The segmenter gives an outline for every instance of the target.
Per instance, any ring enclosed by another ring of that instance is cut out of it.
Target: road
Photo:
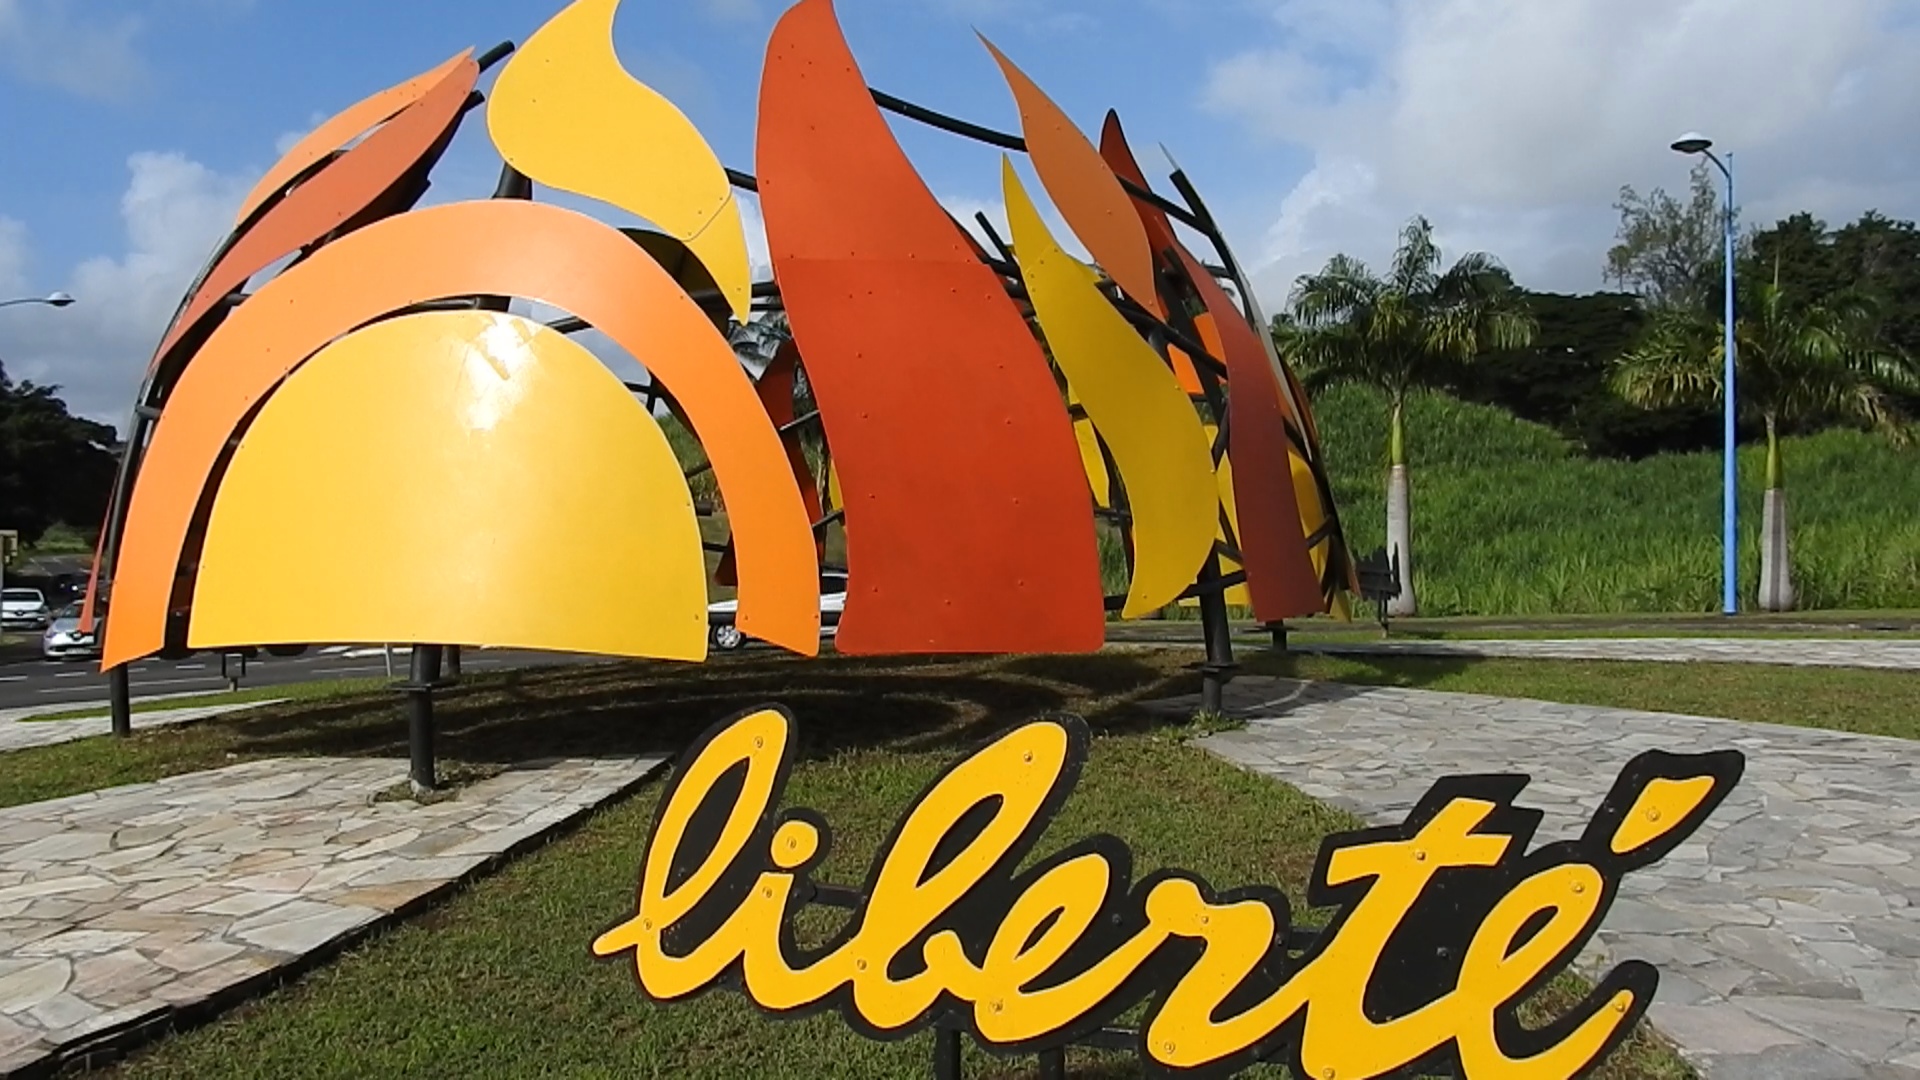
[[[106,703],[108,696],[107,682],[94,661],[55,663],[34,658],[0,661],[0,710],[47,705]],[[284,659],[263,654],[247,662],[242,689],[341,679],[385,678],[387,669],[381,648],[333,646]],[[133,698],[223,691],[227,689],[219,655],[202,653],[178,662],[155,659],[140,662],[131,667],[130,682]],[[520,651],[466,649],[461,653],[464,673],[556,665],[604,662],[605,658]],[[406,678],[409,656],[405,648],[394,649],[394,670],[397,678]]]

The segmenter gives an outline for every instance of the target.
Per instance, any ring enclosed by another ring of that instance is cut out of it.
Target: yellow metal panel
[[[723,166],[697,129],[672,102],[634,78],[621,66],[611,36],[620,0],[578,0],[558,14],[522,46],[497,78],[488,107],[488,127],[495,145],[507,162],[539,183],[609,203],[644,218],[687,245],[711,273],[740,322],[748,319],[751,287],[749,261],[740,213]]]
[[[1090,419],[1081,418],[1074,421],[1074,430],[1084,468],[1088,477],[1095,505],[1102,509],[1112,509],[1111,480],[1099,442],[1099,437]],[[1066,396],[1070,407],[1082,404],[1070,386]]]
[[[646,412],[592,353],[558,333],[514,315],[442,311],[379,322],[337,341],[292,374],[262,408],[237,449],[215,499],[194,597],[188,642],[195,647],[341,641],[389,641],[501,646],[696,661],[706,654],[705,574],[700,535],[687,485],[667,440]],[[557,597],[537,566],[585,567],[595,585]]]
[[[828,511],[844,509],[845,505],[844,495],[842,490],[839,472],[829,458],[827,483],[828,505]]]
[[[1216,478],[1218,497],[1216,520],[1220,509],[1225,511],[1227,521],[1216,526],[1216,537],[1221,543],[1230,540],[1226,527],[1231,524],[1234,539],[1238,538],[1239,526],[1235,501],[1230,457],[1223,456],[1219,465]],[[1226,590],[1225,596],[1228,606],[1252,607],[1251,591],[1244,583]],[[1223,556],[1220,561],[1222,575],[1230,575],[1244,569],[1237,561]],[[1218,432],[1216,424],[1202,424],[1209,447],[1217,440]],[[1198,607],[1198,600],[1190,598],[1182,601],[1180,607]]]
[[[1289,449],[1288,459],[1298,507],[1301,515],[1303,535],[1310,537],[1323,526],[1327,519],[1322,502],[1319,487],[1310,464],[1298,446]],[[1316,576],[1324,581],[1331,549],[1331,533],[1317,542],[1310,544],[1308,554]]]
[[[1060,249],[1008,161],[1003,158],[1003,184],[1010,228],[1028,293],[1055,360],[1111,452],[1130,503],[1135,566],[1123,617],[1136,618],[1166,606],[1192,585],[1213,544],[1217,519],[1209,446],[1193,406],[1167,366],[1098,289],[1095,273]]]
[[[1218,468],[1217,479],[1220,507],[1226,511],[1227,524],[1231,524],[1236,540],[1240,531],[1234,493],[1231,458],[1223,456]],[[1231,587],[1225,594],[1226,602],[1229,606],[1242,607],[1252,607],[1251,592],[1246,584]],[[1223,575],[1230,575],[1243,569],[1240,563],[1224,557],[1221,561]],[[1217,428],[1213,425],[1205,425],[1209,446],[1217,436]],[[1217,532],[1218,538],[1223,542],[1228,539],[1224,524]]]

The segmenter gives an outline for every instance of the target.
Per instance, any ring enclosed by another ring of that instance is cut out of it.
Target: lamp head
[[[54,292],[45,298],[45,303],[56,308],[61,308],[71,305],[76,302],[74,297],[64,292]]]
[[[1689,132],[1674,141],[1671,145],[1671,149],[1679,153],[1691,155],[1703,153],[1711,149],[1713,144],[1712,140],[1696,132]]]

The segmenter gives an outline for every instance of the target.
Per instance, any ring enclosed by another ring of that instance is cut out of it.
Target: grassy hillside
[[[1491,615],[1718,611],[1720,599],[1720,458],[1714,454],[1661,455],[1635,462],[1584,459],[1553,431],[1515,418],[1502,410],[1425,394],[1409,404],[1408,435],[1413,489],[1415,580],[1423,615]],[[1920,608],[1920,452],[1896,450],[1875,436],[1839,431],[1786,441],[1786,459],[1796,574],[1803,609]],[[1321,395],[1315,406],[1337,498],[1356,555],[1384,544],[1385,406],[1380,394],[1357,388],[1340,388]],[[1748,605],[1756,583],[1765,448],[1752,446],[1741,453],[1741,598]],[[1125,591],[1124,564],[1116,537],[1103,528],[1101,539],[1109,592]],[[663,425],[683,462],[696,464],[705,458],[685,428],[670,420]],[[693,480],[696,499],[717,498],[709,472]],[[836,527],[829,536],[830,555],[842,556],[844,540]],[[708,521],[709,539],[725,535],[722,522]]]
[[[1552,432],[1495,409],[1428,394],[1409,405],[1408,444],[1412,482],[1415,583],[1424,615],[1718,611],[1720,591],[1721,460],[1716,454],[1663,455],[1637,462],[1583,459]],[[1920,608],[1920,453],[1897,450],[1866,434],[1838,431],[1786,442],[1785,456],[1796,573],[1803,608]],[[1378,393],[1343,387],[1322,395],[1316,406],[1337,499],[1356,554],[1369,552],[1384,544],[1385,405]],[[1764,477],[1764,447],[1740,453],[1741,595],[1750,604],[1758,573],[1758,534]]]

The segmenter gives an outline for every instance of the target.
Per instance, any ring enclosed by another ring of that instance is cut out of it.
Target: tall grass
[[[1721,462],[1717,454],[1660,455],[1636,462],[1586,459],[1554,432],[1489,407],[1426,393],[1410,401],[1407,425],[1412,489],[1415,584],[1423,615],[1523,615],[1718,611],[1720,602]],[[1877,437],[1847,430],[1785,440],[1794,568],[1802,609],[1920,608],[1920,453],[1895,449]],[[1362,556],[1384,544],[1385,400],[1373,391],[1345,386],[1318,396],[1316,407],[1334,491],[1353,551]],[[1758,536],[1764,480],[1764,446],[1740,453],[1740,572],[1742,605],[1749,605],[1758,579]],[[1126,565],[1119,535],[1104,523],[1098,528],[1102,575],[1109,596],[1126,592]],[[697,439],[670,417],[661,424],[684,466],[706,461]],[[714,475],[707,471],[690,482],[696,500],[720,503]],[[829,535],[829,556],[844,557],[844,538],[836,527]],[[723,518],[707,522],[713,539],[725,535]],[[1168,618],[1194,618],[1198,612],[1171,607]]]
[[[1409,405],[1408,443],[1413,505],[1414,582],[1423,614],[1540,614],[1719,611],[1722,459],[1716,454],[1661,455],[1635,462],[1584,459],[1552,432],[1495,409],[1424,394]],[[1920,608],[1920,455],[1855,431],[1832,431],[1784,445],[1795,573],[1802,609]],[[1362,555],[1384,544],[1385,400],[1367,389],[1343,388],[1321,395],[1316,407],[1336,498],[1353,548]],[[1758,538],[1764,481],[1764,447],[1739,453],[1739,555],[1742,604],[1749,604],[1758,579]]]

